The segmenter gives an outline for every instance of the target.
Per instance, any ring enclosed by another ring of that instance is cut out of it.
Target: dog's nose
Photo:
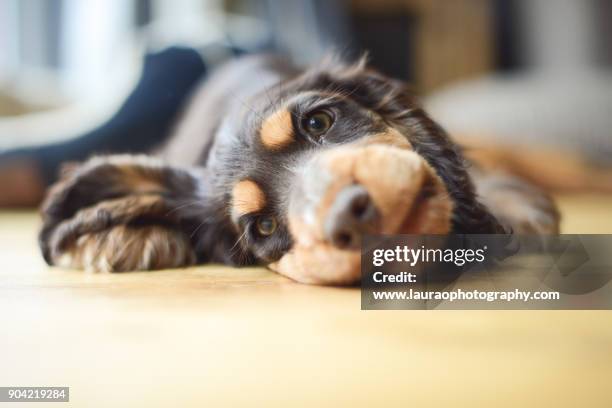
[[[360,246],[362,235],[374,232],[379,216],[378,212],[366,189],[359,185],[352,185],[345,188],[338,193],[326,217],[324,225],[324,232],[328,241],[332,243],[333,245],[342,249],[349,248],[355,248]]]

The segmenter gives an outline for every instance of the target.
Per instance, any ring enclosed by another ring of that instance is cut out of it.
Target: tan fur
[[[235,219],[243,215],[244,215],[260,211],[266,206],[266,198],[264,193],[260,187],[253,180],[242,180],[235,185],[232,192],[232,214]]]
[[[483,169],[493,172],[503,172],[517,176],[549,191],[570,192],[593,191],[612,192],[612,169],[592,165],[585,161],[579,154],[552,148],[540,148],[533,146],[513,146],[493,143],[489,141],[476,138],[460,137],[459,139],[465,147],[465,155]]]
[[[97,233],[88,233],[81,236],[61,253],[55,256],[54,263],[63,267],[79,269],[85,269],[92,272],[119,272],[135,270],[151,270],[180,267],[195,263],[195,257],[188,238],[185,234],[177,230],[154,225],[148,226],[133,226],[120,225]]]
[[[94,168],[99,165],[107,163],[114,166],[113,172],[109,175],[112,179],[109,183],[113,182],[122,185],[126,189],[133,193],[162,193],[167,191],[161,171],[166,166],[161,160],[151,157],[143,155],[112,155],[114,156],[93,157],[85,166],[90,168]]]
[[[328,188],[318,207],[317,214],[319,221],[315,227],[305,225],[293,217],[292,222],[300,231],[299,236],[314,236],[314,239],[323,240],[322,221],[336,198],[336,194],[349,184],[360,182],[367,182],[370,186],[363,184],[367,188],[376,190],[384,194],[386,190],[389,194],[394,195],[392,191],[382,188],[376,178],[385,178],[394,179],[394,175],[380,173],[374,169],[386,169],[392,172],[403,171],[399,169],[388,169],[385,154],[376,154],[380,147],[385,151],[389,148],[393,148],[411,151],[412,147],[406,137],[393,128],[389,128],[384,132],[372,135],[336,152],[325,155],[324,162],[333,175],[334,182]],[[381,206],[395,207],[393,203],[387,204],[385,197],[380,197]],[[365,171],[359,170],[358,166],[362,165],[371,166]],[[363,180],[356,179],[358,173]],[[394,162],[393,158],[389,158],[390,164]],[[386,221],[391,221],[388,213]],[[308,233],[303,233],[308,229]],[[364,148],[367,150],[358,150]]]
[[[127,188],[136,193],[147,193],[156,192],[161,193],[166,191],[163,181],[155,172],[145,170],[137,167],[124,165],[125,166],[118,166],[121,176],[120,182],[125,184]]]
[[[445,188],[431,167],[416,153],[388,145],[374,145],[363,148],[356,148],[338,149],[331,152],[326,158],[326,162],[337,180],[344,181],[345,185],[349,182],[359,183],[367,189],[382,217],[382,224],[381,233],[394,233],[403,224],[412,204],[418,196],[422,189],[426,180],[433,180],[438,188],[432,196],[441,197],[447,200],[450,206],[450,200],[446,196]],[[329,208],[324,204],[333,202],[333,198],[324,200],[319,215],[325,214]]]
[[[271,269],[296,281],[309,284],[323,284],[346,285],[354,284],[360,280],[360,251],[342,251],[337,249],[326,243],[318,243],[320,244],[309,246],[297,246],[284,256],[277,262],[270,265]]]
[[[394,146],[399,148],[412,150],[412,146],[409,141],[407,137],[403,135],[397,130],[393,128],[389,127],[386,131],[375,134],[367,137],[362,140],[355,143],[356,146],[364,146],[377,144],[381,144],[390,146]]]
[[[481,200],[502,223],[511,227],[516,234],[559,234],[559,227],[560,215],[551,197],[541,190],[513,176],[499,172],[491,172],[473,171],[472,177]]]
[[[293,249],[270,267],[274,270],[299,282],[317,284],[351,284],[360,280],[359,250],[339,250],[324,240],[323,224],[338,192],[350,184],[357,183],[366,188],[381,216],[382,221],[378,232],[383,234],[404,233],[427,234],[444,234],[450,231],[453,205],[445,186],[432,168],[416,153],[404,148],[380,144],[367,145],[357,144],[340,147],[323,153],[319,160],[332,174],[333,181],[328,187],[316,211],[315,225],[306,224],[298,214],[292,214],[289,220],[289,228],[295,241]]]
[[[157,195],[140,195],[103,201],[97,205],[81,210],[71,218],[64,221],[57,226],[49,238],[50,247],[54,253],[61,252],[65,247],[85,233],[98,232],[115,225],[128,223],[136,219],[144,217],[164,219],[168,221],[172,221],[172,214],[161,197]]]
[[[165,184],[163,170],[169,167],[158,159],[142,155],[131,155],[123,154],[110,156],[95,156],[82,164],[68,163],[61,169],[61,179],[50,187],[41,206],[43,214],[47,211],[50,206],[67,190],[79,184],[83,177],[93,176],[106,182],[114,191],[132,194],[162,194],[168,192],[168,188]]]
[[[192,264],[195,258],[189,239],[184,233],[171,227],[155,225],[133,225],[129,223],[144,217],[173,222],[173,215],[161,196],[150,194],[144,194],[103,201],[94,206],[82,209],[71,218],[60,223],[49,238],[53,263],[63,267],[83,269],[95,272],[118,272],[132,270],[162,269]]]
[[[448,234],[452,229],[451,216],[453,209],[453,202],[449,197],[445,186],[441,179],[440,179],[431,168],[426,173],[419,195],[413,203],[409,214],[405,219],[404,223],[400,228],[401,233],[408,234]],[[430,166],[425,163],[426,168]]]
[[[282,109],[275,112],[265,119],[260,130],[261,143],[267,148],[271,150],[279,150],[291,144],[294,139],[294,132],[291,118],[291,114],[287,109]]]

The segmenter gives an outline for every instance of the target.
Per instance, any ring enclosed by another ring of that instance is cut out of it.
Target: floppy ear
[[[424,157],[444,181],[455,204],[454,227],[456,232],[476,233],[558,234],[560,216],[552,198],[544,191],[522,179],[512,176],[508,172],[485,170],[477,167],[478,161],[474,162],[474,151],[470,151],[469,160],[459,145],[455,143],[441,127],[420,107],[407,86],[400,81],[391,80],[386,84],[374,75],[374,82],[378,83],[378,92],[386,94],[379,109],[386,118],[408,133],[415,150]]]
[[[42,206],[43,226],[39,236],[39,243],[44,257],[48,264],[110,272],[116,271],[156,269],[189,265],[196,260],[190,237],[184,226],[194,224],[191,205],[196,205],[203,199],[198,196],[199,184],[195,171],[172,167],[148,156],[117,155],[102,157],[95,157],[80,166],[72,165],[63,172],[61,180],[51,188]]]
[[[361,75],[365,77],[362,82],[370,85],[362,87],[371,94],[361,96],[367,101],[380,101],[378,105],[372,104],[375,110],[408,137],[415,151],[426,160],[444,182],[454,203],[453,228],[455,232],[484,234],[491,233],[554,234],[559,232],[559,214],[552,199],[543,191],[522,180],[504,173],[485,172],[474,167],[466,158],[461,148],[448,135],[419,105],[409,87],[401,81],[387,79],[376,72],[363,70]]]

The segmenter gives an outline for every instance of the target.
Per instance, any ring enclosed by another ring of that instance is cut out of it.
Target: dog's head
[[[222,122],[208,157],[204,195],[209,205],[208,218],[215,220],[201,232],[200,247],[214,258],[230,258],[235,263],[243,263],[254,258],[286,275],[305,282],[349,283],[359,279],[359,246],[363,233],[495,233],[504,231],[499,223],[477,199],[460,151],[444,132],[418,105],[405,84],[366,68],[363,61],[349,66],[334,61],[318,66],[287,82],[277,84],[243,103]]]

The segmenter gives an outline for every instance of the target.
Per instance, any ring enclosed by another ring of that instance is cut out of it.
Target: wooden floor
[[[239,270],[216,266],[157,272],[99,275],[46,268],[38,253],[35,240],[38,219],[33,213],[0,212],[0,386],[70,386],[71,403],[62,405],[89,407],[335,406],[471,406],[520,407],[525,406],[612,407],[612,312],[572,311],[360,311],[359,290],[303,286],[259,268]],[[581,196],[561,199],[565,232],[612,232],[612,197]]]

